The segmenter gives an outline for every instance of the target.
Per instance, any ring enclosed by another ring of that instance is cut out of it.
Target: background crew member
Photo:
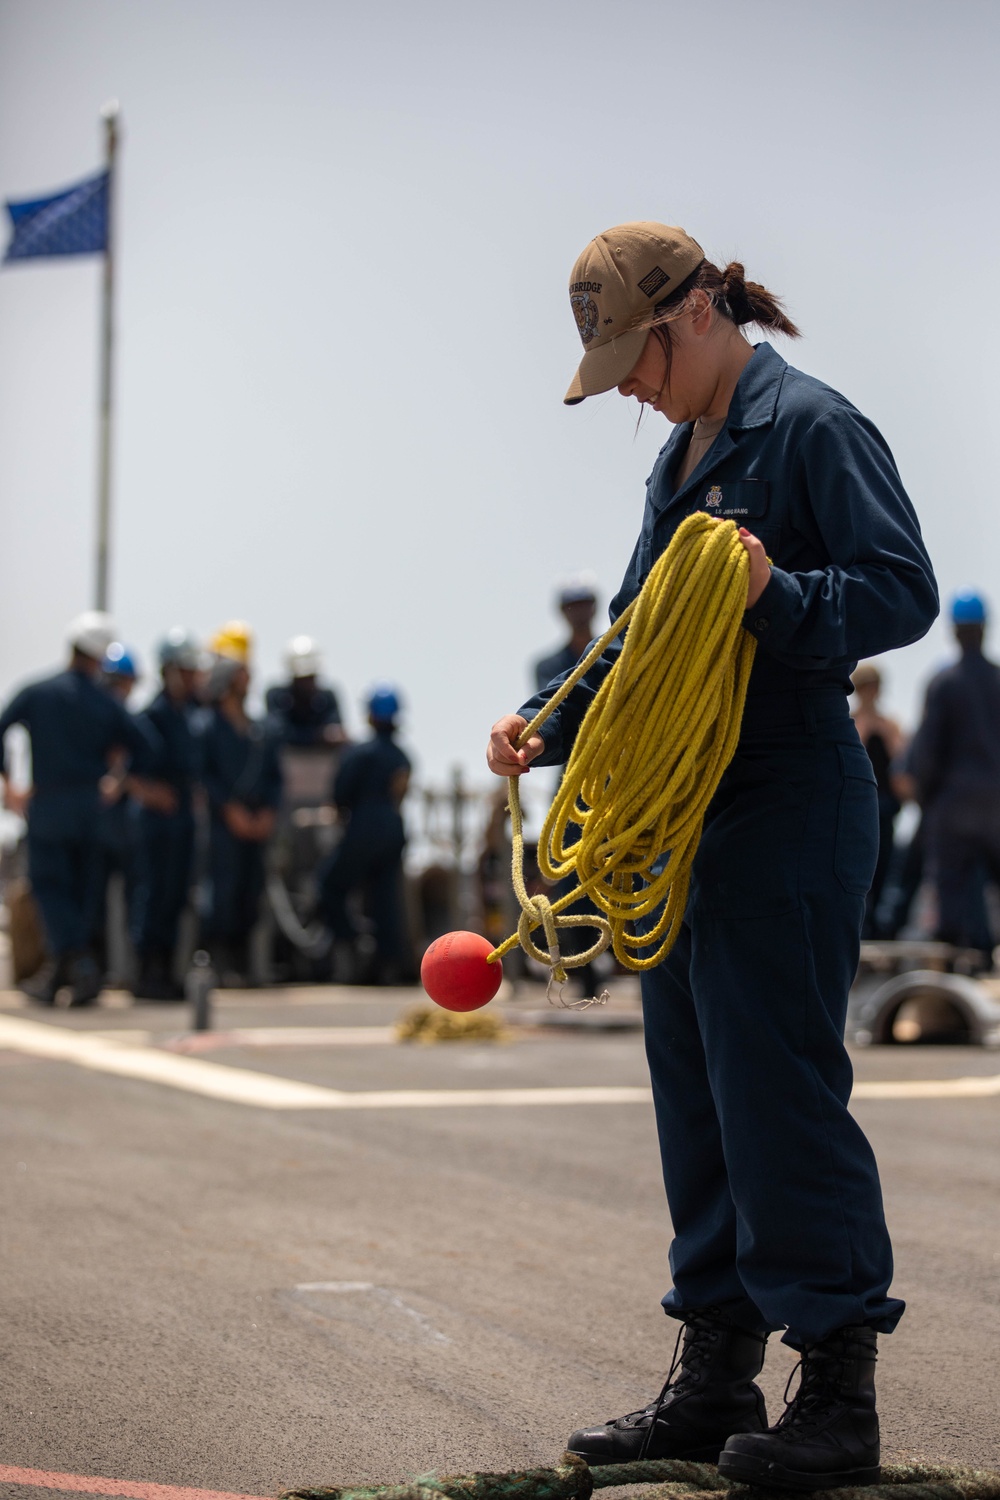
[[[202,655],[195,636],[177,626],[162,639],[158,652],[162,678],[161,690],[140,717],[156,729],[163,745],[156,767],[156,796],[133,805],[134,882],[131,927],[140,970],[132,991],[137,999],[170,1000],[183,998],[184,990],[174,970],[180,921],[188,900],[192,875],[195,830],[193,796],[198,770],[198,751],[193,722]]]
[[[123,983],[123,974],[111,974],[109,961],[113,951],[109,942],[109,927],[112,922],[122,931],[127,925],[127,913],[132,893],[134,868],[130,821],[131,798],[127,751],[122,748],[112,752],[107,773],[100,782],[102,804],[99,821],[100,867],[98,879],[99,894],[95,911],[95,924],[91,945],[105,987]],[[99,685],[125,709],[139,677],[136,655],[122,643],[115,640],[108,648],[101,663]],[[112,899],[112,880],[120,876],[118,901],[124,903],[124,912],[114,906]]]
[[[217,655],[239,661],[249,670],[253,649],[254,640],[252,628],[245,620],[233,619],[225,623],[210,641],[210,650]]]
[[[373,925],[376,951],[374,979],[379,983],[394,983],[408,976],[409,956],[406,933],[402,867],[405,833],[400,808],[408,787],[411,761],[395,741],[400,704],[397,692],[388,686],[375,687],[368,700],[369,723],[374,733],[369,741],[347,748],[334,782],[333,799],[345,827],[344,836],[319,871],[318,909],[338,945],[339,978],[346,981],[355,977],[351,971],[357,929],[348,907],[348,899],[353,891],[364,890]]]
[[[596,581],[592,575],[585,573],[564,582],[557,597],[558,607],[570,630],[570,637],[557,651],[537,661],[535,667],[535,687],[541,691],[551,682],[562,677],[574,668],[594,637],[593,627],[597,604]],[[576,955],[593,945],[594,933],[590,928],[566,928],[561,935],[563,950],[567,955]],[[597,996],[598,980],[592,964],[569,970],[569,987],[579,987],[584,996]],[[589,898],[583,897],[566,908],[566,915],[594,915],[595,909]],[[574,877],[570,876],[554,884],[550,899],[558,900],[576,884]],[[567,837],[573,838],[573,825],[567,828]]]
[[[318,646],[310,636],[297,636],[289,642],[285,657],[290,680],[268,689],[265,700],[266,708],[272,731],[283,744],[298,746],[338,746],[346,741],[338,700],[332,688],[320,685],[318,679],[322,664]]]
[[[641,533],[611,614],[621,614],[686,516],[699,510],[736,521],[751,564],[744,626],[758,640],[739,746],[707,814],[682,931],[667,960],[641,976],[647,1048],[673,1234],[665,1309],[684,1323],[680,1366],[650,1408],[573,1434],[568,1446],[598,1465],[646,1456],[715,1459],[727,1479],[806,1489],[870,1482],[880,1473],[874,1382],[876,1332],[893,1330],[904,1304],[889,1295],[892,1261],[874,1155],[848,1108],[852,1077],[843,1039],[848,992],[856,971],[865,901],[878,853],[874,774],[847,711],[851,672],[858,660],[923,636],[937,611],[937,592],[916,519],[883,437],[844,397],[789,366],[767,343],[751,346],[739,329],[749,323],[795,335],[777,300],[733,262],[720,271],[682,229],[643,222],[619,226],[589,243],[571,276],[571,303],[586,352],[566,398],[568,404],[616,387],[676,424],[649,477]],[[565,760],[586,710],[621,649],[618,641],[522,751],[513,742],[552,688],[493,726],[490,768],[503,775]],[[801,1384],[779,1425],[769,1428],[756,1377],[770,1331],[802,1351]]]
[[[1000,668],[982,654],[988,612],[983,598],[968,591],[953,599],[951,617],[961,656],[957,663],[939,673],[928,686],[922,721],[915,737],[911,763],[924,811],[928,853],[938,901],[937,939],[982,951],[984,967],[989,967],[993,940],[982,895],[984,877],[1000,883]]]
[[[245,983],[250,973],[249,938],[256,923],[265,876],[265,846],[274,829],[282,783],[276,743],[263,724],[250,719],[244,706],[250,680],[247,667],[234,657],[219,657],[210,670],[206,691],[208,706],[199,724],[200,771],[209,806],[209,889],[202,938],[222,982],[231,986]]]
[[[123,707],[98,685],[102,658],[116,634],[109,616],[91,611],[74,620],[69,633],[71,656],[67,670],[20,690],[0,717],[0,743],[11,724],[19,723],[26,727],[31,741],[33,788],[29,798],[15,794],[3,774],[6,805],[19,812],[27,808],[29,874],[45,930],[49,960],[25,988],[31,998],[52,1005],[61,986],[72,984],[72,1004],[91,1004],[101,991],[100,971],[90,948],[100,896],[100,786],[112,751],[122,746],[131,754],[134,771],[145,771],[158,749],[152,733],[135,724]]]
[[[594,637],[593,624],[597,606],[596,581],[590,574],[581,574],[564,582],[557,597],[558,607],[570,630],[569,639],[555,652],[538,660],[535,666],[536,689],[540,690],[574,667]]]
[[[862,661],[851,676],[856,702],[852,717],[860,738],[869,756],[877,783],[879,819],[879,852],[871,887],[866,900],[866,912],[863,936],[873,938],[882,935],[878,922],[878,907],[893,857],[895,820],[902,806],[893,785],[893,765],[904,751],[905,743],[902,731],[897,723],[882,713],[878,703],[883,681],[875,663]]]

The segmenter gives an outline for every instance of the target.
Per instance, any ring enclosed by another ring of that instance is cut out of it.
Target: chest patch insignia
[[[723,493],[720,485],[713,485],[708,492],[705,503],[708,508],[716,509],[721,506],[723,499]]]

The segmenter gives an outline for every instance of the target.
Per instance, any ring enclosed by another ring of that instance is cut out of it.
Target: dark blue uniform
[[[893,859],[894,851],[895,821],[902,807],[892,788],[892,763],[886,743],[878,732],[872,732],[865,742],[865,748],[871,762],[876,781],[879,817],[879,852],[871,887],[866,900],[866,916],[864,937],[877,937],[881,935],[877,916],[882,894]]]
[[[277,739],[284,744],[296,746],[309,746],[327,744],[324,729],[343,724],[338,701],[332,689],[316,686],[308,696],[294,691],[291,686],[281,685],[268,689],[265,700],[269,724]]]
[[[402,881],[402,858],[405,841],[403,820],[392,790],[400,773],[410,772],[410,760],[394,740],[392,730],[379,728],[368,742],[348,748],[335,778],[333,793],[337,807],[350,813],[344,836],[319,872],[319,905],[337,940],[351,942],[357,934],[345,901],[352,890],[363,886],[367,892],[379,959],[392,965],[406,962],[406,949]]]
[[[123,791],[115,801],[101,808],[98,823],[99,869],[97,880],[99,893],[95,913],[95,923],[90,945],[104,974],[108,977],[110,953],[108,943],[110,881],[118,873],[123,879],[125,910],[129,910],[133,893],[135,869],[131,819],[134,804],[127,792]]]
[[[541,659],[536,663],[535,670],[536,687],[540,691],[553,681],[569,673],[580,659],[573,650],[571,643],[567,642],[564,646],[550,655]]]
[[[983,877],[1000,882],[1000,668],[976,650],[966,650],[958,662],[938,674],[928,686],[923,719],[911,749],[910,761],[924,812],[928,850],[938,896],[938,939],[987,951],[994,945],[982,893]]]
[[[847,1108],[853,1073],[842,1041],[848,992],[856,970],[864,906],[878,851],[877,795],[871,765],[848,714],[851,671],[858,660],[922,637],[938,611],[937,590],[915,516],[888,448],[874,426],[836,392],[792,368],[767,344],[760,345],[740,376],[724,427],[703,460],[675,494],[673,482],[692,428],[675,427],[649,478],[643,527],[611,616],[622,613],[685,517],[697,510],[732,519],[758,536],[775,564],[768,586],[743,621],[759,642],[738,750],[708,811],[682,936],[663,965],[641,976],[647,1043],[667,1193],[675,1235],[670,1260],[674,1283],[663,1305],[678,1314],[718,1304],[741,1326],[761,1330],[787,1327],[786,1341],[799,1348],[851,1323],[891,1331],[904,1305],[888,1295],[892,1262],[874,1156]],[[616,644],[541,730],[547,745],[540,763],[562,763],[591,700],[621,648]],[[548,688],[520,710],[530,718],[548,695]]]
[[[223,807],[228,802],[239,802],[249,809],[278,808],[282,785],[277,742],[262,724],[251,722],[247,733],[241,733],[217,707],[206,710],[199,724],[200,775],[208,798],[210,820],[209,843],[209,894],[203,932],[207,944],[240,944],[247,939],[257,919],[265,872],[265,844],[235,837],[224,822]]]
[[[175,812],[167,813],[138,805],[131,808],[132,820],[135,882],[131,918],[133,940],[142,963],[154,960],[168,971],[174,954],[181,916],[187,903],[192,874],[195,829],[192,796],[198,770],[198,752],[192,720],[193,707],[185,702],[176,702],[163,690],[138,718],[156,731],[163,745],[155,766],[155,778],[169,785],[178,801]]]
[[[11,724],[20,723],[29,731],[32,754],[33,794],[28,811],[29,873],[51,952],[57,958],[87,950],[98,922],[101,896],[101,807],[98,786],[108,769],[108,752],[119,746],[131,752],[133,770],[146,772],[154,761],[158,743],[155,733],[138,724],[116,700],[82,672],[70,669],[20,690],[0,717],[0,743]]]

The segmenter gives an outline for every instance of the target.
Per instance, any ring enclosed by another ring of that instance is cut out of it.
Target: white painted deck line
[[[176,1055],[160,1050],[103,1038],[58,1026],[0,1015],[0,1046],[114,1075],[159,1084],[216,1099],[274,1109],[330,1108],[329,1097],[333,1091],[299,1082]]]
[[[619,1086],[579,1086],[493,1089],[343,1091],[166,1052],[158,1049],[11,1016],[0,1016],[0,1047],[65,1062],[114,1075],[157,1084],[233,1103],[278,1110],[346,1110],[469,1107],[508,1107],[650,1103],[650,1093],[647,1087]],[[855,1084],[853,1099],[933,1099],[994,1097],[1000,1095],[1000,1074],[936,1080],[867,1081]]]
[[[169,1050],[184,1054],[193,1054],[226,1048],[240,1048],[356,1046],[389,1045],[397,1041],[396,1027],[391,1026],[325,1027],[300,1026],[296,1027],[255,1027],[192,1033],[170,1038],[160,1043]],[[115,1032],[114,1037],[125,1039],[126,1032]],[[146,1033],[141,1036],[146,1041],[150,1034]]]
[[[851,1099],[929,1099],[986,1097],[1000,1095],[1000,1075],[986,1075],[934,1080],[865,1081],[855,1084]]]
[[[647,1088],[612,1086],[455,1090],[409,1090],[346,1092],[116,1041],[49,1024],[6,1016],[0,1017],[0,1047],[141,1081],[154,1083],[229,1102],[278,1110],[312,1109],[335,1110],[465,1107],[483,1107],[631,1103],[649,1103],[650,1095]]]

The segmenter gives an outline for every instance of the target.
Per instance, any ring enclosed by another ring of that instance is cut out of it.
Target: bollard
[[[211,996],[215,981],[209,953],[200,949],[195,952],[192,959],[192,966],[188,972],[185,982],[186,997],[192,1008],[192,1028],[195,1032],[211,1030]]]

